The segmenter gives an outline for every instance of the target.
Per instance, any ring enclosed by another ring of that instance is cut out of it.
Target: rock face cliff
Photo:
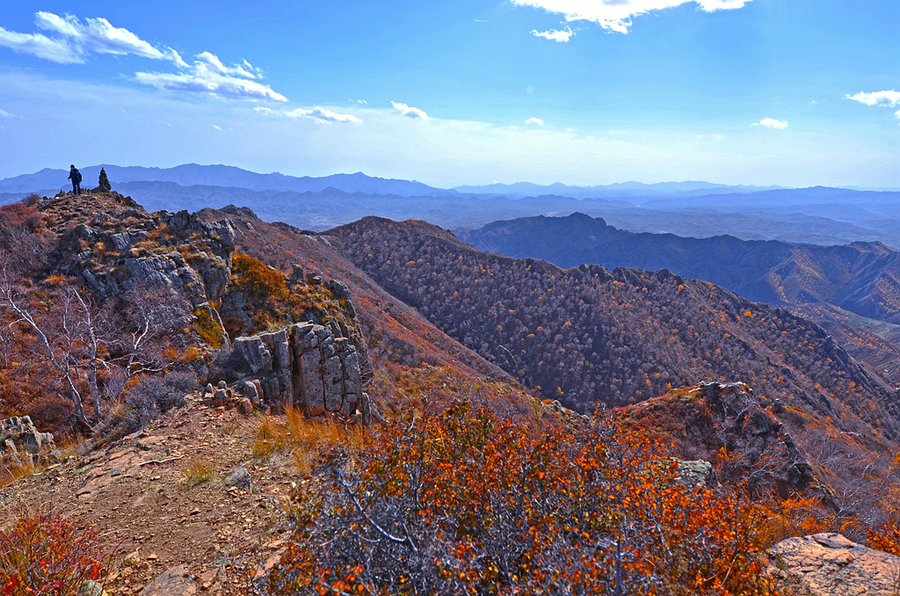
[[[36,454],[43,448],[47,448],[53,445],[54,439],[52,434],[39,432],[29,416],[18,416],[0,421],[0,458],[7,456],[16,456],[20,454]]]
[[[779,416],[784,410],[782,402],[757,398],[748,384],[711,382],[692,387],[678,389],[627,408],[627,417],[638,426],[655,429],[674,440],[677,450],[683,455],[712,460],[719,459],[723,480],[734,483],[746,478],[749,490],[764,493],[772,489],[785,496],[793,492],[820,488],[812,467]]]
[[[194,347],[201,354],[195,367],[203,382],[226,383],[207,392],[209,401],[227,405],[283,411],[285,407],[297,407],[309,415],[328,413],[369,420],[368,399],[362,388],[372,377],[372,368],[356,317],[352,294],[345,283],[295,264],[290,274],[242,253],[237,243],[235,224],[227,214],[210,210],[148,213],[129,198],[114,192],[95,192],[76,197],[67,194],[37,203],[56,239],[53,274],[83,280],[84,286],[104,303],[120,303],[120,309],[134,309],[141,300],[153,302],[153,307],[175,321],[172,335],[179,351]]]
[[[237,338],[234,342],[234,348],[223,371],[236,382],[245,396],[255,405],[267,405],[278,410],[287,406],[301,409],[306,415],[315,416],[330,413],[339,414],[346,418],[357,417],[368,423],[369,418],[369,401],[363,387],[368,378],[361,373],[360,353],[351,339],[343,336],[339,325],[333,324],[325,326],[305,321],[275,332]]]

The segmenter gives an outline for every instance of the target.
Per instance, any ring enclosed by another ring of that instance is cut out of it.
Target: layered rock
[[[32,455],[38,454],[41,450],[53,446],[54,440],[52,433],[39,433],[29,415],[0,420],[0,458],[7,456]]]
[[[311,416],[332,413],[348,417],[360,416],[366,422],[369,416],[368,397],[364,391],[363,357],[351,338],[344,337],[339,325],[321,325],[303,322],[275,332],[236,338],[230,368],[238,377],[231,385],[232,391],[236,389],[250,401],[276,408],[294,407]]]
[[[797,586],[814,596],[895,596],[900,590],[900,557],[865,547],[853,542],[839,534],[822,533],[804,537],[792,537],[776,544],[770,551],[772,563],[768,570],[769,575],[778,578],[791,585]]]

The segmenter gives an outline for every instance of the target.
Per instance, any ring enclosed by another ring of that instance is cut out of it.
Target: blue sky
[[[415,179],[438,186],[522,181],[579,184],[697,180],[737,184],[900,186],[900,2],[893,0],[617,0],[532,0],[432,2],[175,2],[131,3],[100,1],[61,2],[20,0],[0,8],[0,178],[45,168],[109,163],[166,167],[184,163],[224,163],[257,171],[316,176],[359,170],[375,176]]]

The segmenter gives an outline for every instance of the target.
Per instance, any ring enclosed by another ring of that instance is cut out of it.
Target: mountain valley
[[[86,192],[0,207],[0,251],[5,265],[0,406],[3,416],[31,415],[42,430],[53,430],[59,443],[80,437],[81,446],[63,447],[58,463],[33,460],[35,474],[0,489],[3,502],[35,505],[49,481],[86,496],[53,508],[115,534],[118,544],[105,586],[115,593],[133,593],[161,572],[187,566],[175,580],[223,592],[248,589],[236,553],[243,548],[245,565],[283,565],[289,530],[246,488],[229,491],[223,480],[239,467],[250,470],[254,486],[274,498],[314,498],[288,483],[298,473],[324,491],[330,448],[292,443],[282,425],[325,436],[327,424],[338,424],[337,443],[365,462],[396,432],[459,432],[460,415],[474,428],[529,429],[593,429],[594,419],[610,449],[635,449],[640,461],[705,460],[719,480],[699,480],[713,509],[736,495],[742,507],[761,503],[781,516],[783,526],[766,525],[766,546],[791,535],[802,519],[817,531],[843,531],[860,540],[890,521],[898,470],[893,458],[900,448],[900,400],[878,367],[894,366],[887,339],[864,354],[843,347],[867,339],[862,327],[889,337],[891,325],[822,303],[818,317],[830,316],[845,335],[830,334],[809,319],[744,298],[715,284],[672,273],[583,264],[566,269],[535,258],[516,259],[474,249],[446,230],[421,221],[396,222],[371,216],[324,232],[304,231],[284,223],[268,223],[246,207],[151,213],[121,193]],[[895,262],[887,249],[858,251],[860,277],[869,283]],[[174,517],[198,525],[169,546],[150,516]],[[40,341],[43,332],[55,354],[67,351],[73,373],[55,369]],[[301,345],[312,328],[323,342],[311,370]],[[651,474],[661,495],[689,490],[668,477]],[[104,505],[115,494],[136,504],[120,513]],[[181,458],[212,468],[196,482]],[[806,247],[812,254],[843,255],[847,248]],[[309,401],[318,383],[324,383],[324,408]],[[365,388],[365,401],[346,402],[357,390],[356,374]],[[220,462],[209,448],[218,442],[229,447]],[[216,504],[195,512],[183,499]],[[332,408],[330,383],[345,388]],[[574,252],[581,237],[569,231],[566,246]],[[595,228],[599,222],[580,215],[569,218]],[[607,436],[606,423],[630,430]],[[336,360],[331,345],[353,355]],[[611,437],[631,436],[636,443],[618,444]],[[851,303],[878,308],[872,297]],[[647,568],[648,577],[660,578],[660,567]],[[526,229],[519,237],[533,241],[538,235]],[[83,396],[80,414],[72,395]]]

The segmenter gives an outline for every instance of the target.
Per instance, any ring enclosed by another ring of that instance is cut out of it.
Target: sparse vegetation
[[[210,463],[195,456],[191,456],[187,464],[184,465],[181,470],[184,480],[189,486],[193,486],[211,481],[217,476],[214,467]]]
[[[293,456],[298,464],[304,468],[309,460],[314,459],[317,452],[335,448],[340,445],[359,447],[365,443],[368,431],[360,425],[349,425],[330,417],[308,419],[298,410],[288,407],[284,416],[262,416],[255,431],[255,436],[251,448],[254,457],[260,460],[268,459],[273,453],[280,452]]]
[[[97,579],[104,567],[104,553],[98,541],[97,533],[90,527],[55,515],[40,514],[18,519],[11,527],[0,533],[0,594],[15,596],[42,594],[58,596],[80,594],[85,581]]]

